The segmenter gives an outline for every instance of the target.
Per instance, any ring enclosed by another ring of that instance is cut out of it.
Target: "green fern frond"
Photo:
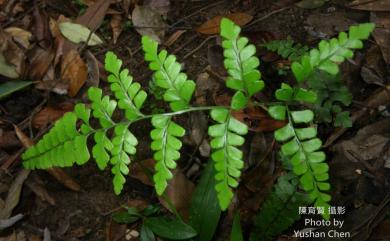
[[[27,150],[22,156],[24,167],[28,169],[46,169],[54,166],[65,167],[71,167],[74,163],[81,165],[88,161],[90,156],[87,146],[87,141],[88,133],[79,132],[76,127],[77,115],[72,112],[67,112],[60,120],[56,122],[54,126],[49,133],[45,134],[41,140],[35,145]]]
[[[110,84],[111,89],[115,96],[118,101],[118,107],[125,111],[125,115],[128,120],[133,120],[143,115],[140,111],[144,102],[147,97],[147,93],[141,89],[141,85],[137,82],[133,83],[133,77],[129,75],[128,69],[121,70],[122,62],[113,52],[107,52],[105,59],[105,69],[112,74],[107,77]]]
[[[258,58],[255,56],[256,50],[255,46],[251,44],[248,44],[248,38],[239,36],[241,31],[240,27],[230,20],[224,17],[221,21],[221,35],[224,39],[222,45],[224,49],[224,65],[229,74],[229,75],[226,81],[226,86],[237,91],[233,97],[231,105],[233,109],[241,109],[247,106],[249,98],[258,92],[262,90],[264,86],[264,82],[260,80],[261,74],[257,69],[260,63]]]
[[[113,182],[114,186],[114,190],[116,194],[119,194],[123,188],[123,186],[126,181],[124,175],[127,175],[129,172],[128,165],[130,164],[130,160],[129,155],[134,155],[136,152],[136,146],[138,142],[136,138],[128,129],[129,125],[127,124],[117,124],[114,129],[114,135],[112,141],[112,147],[110,151],[112,156],[109,162],[113,165],[112,169],[112,173],[114,174]]]
[[[176,57],[173,55],[168,55],[167,51],[163,50],[158,53],[158,43],[154,40],[147,36],[142,36],[142,46],[145,53],[145,60],[150,62],[149,67],[151,70],[155,71],[154,76],[155,82],[157,85],[165,90],[163,98],[170,106],[173,111],[177,111],[186,109],[190,106],[190,102],[196,86],[193,80],[187,80],[187,75],[181,71],[181,64],[176,61]]]
[[[299,43],[295,43],[289,36],[289,38],[281,40],[277,40],[271,41],[263,45],[264,47],[270,51],[275,52],[283,58],[292,61],[299,61],[301,57],[305,55],[309,51],[309,47],[301,44]]]
[[[280,105],[270,107],[268,111],[273,118],[281,120],[287,119],[289,124],[275,131],[275,139],[283,144],[281,148],[281,151],[283,155],[289,158],[289,161],[293,168],[293,172],[298,176],[303,189],[310,194],[311,197],[316,206],[323,207],[327,210],[331,198],[329,194],[324,193],[330,189],[330,185],[328,181],[329,177],[328,171],[329,167],[327,163],[324,163],[326,157],[324,152],[318,151],[321,147],[322,143],[320,139],[316,138],[317,134],[316,128],[312,127],[301,127],[297,128],[293,126],[297,124],[300,125],[307,124],[313,121],[314,113],[310,110],[290,111],[287,106]],[[288,95],[287,93],[293,93],[293,90],[288,85],[284,84],[281,89],[276,92],[276,98],[279,100],[284,101]],[[328,218],[328,213],[324,213],[324,217]]]
[[[366,40],[375,27],[374,23],[365,23],[350,27],[348,34],[344,32],[340,32],[337,38],[333,38],[329,41],[323,40],[318,44],[318,49],[312,49],[308,55],[303,56],[299,62],[294,62],[291,67],[293,73],[298,82],[301,82],[309,78],[315,69],[319,69],[334,75],[339,72],[338,64],[342,63],[346,59],[351,59],[353,56],[353,49],[362,49],[363,45],[362,40]]]
[[[247,126],[239,121],[232,117],[230,111],[226,109],[213,109],[210,114],[213,120],[217,122],[218,124],[210,126],[207,133],[212,137],[212,139],[210,144],[213,150],[211,157],[215,163],[216,177],[215,175],[216,183],[216,190],[220,205],[222,210],[226,210],[230,203],[233,197],[233,193],[231,189],[238,186],[238,179],[241,175],[241,171],[244,166],[242,151],[236,148],[244,144],[245,139],[241,136],[247,134],[248,130]]]
[[[254,230],[251,234],[250,241],[256,241],[260,240],[265,241],[270,240],[277,235],[288,229],[293,223],[300,219],[299,211],[299,207],[309,205],[311,201],[308,195],[298,191],[299,181],[295,174],[289,173],[278,178],[277,182],[273,187],[273,191],[268,195],[254,221]]]
[[[155,173],[153,178],[155,183],[155,188],[158,194],[162,195],[165,190],[167,186],[167,181],[173,177],[173,176],[170,170],[176,168],[176,162],[174,162],[180,158],[180,150],[182,146],[182,142],[177,138],[184,136],[185,130],[179,125],[172,121],[171,116],[155,115],[152,119],[152,125],[156,128],[152,130],[151,135],[152,140],[151,147],[154,152],[155,150],[154,158],[157,162],[155,166],[156,173]]]

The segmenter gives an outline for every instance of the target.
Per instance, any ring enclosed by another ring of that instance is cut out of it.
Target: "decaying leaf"
[[[42,127],[44,127],[51,123],[52,123],[61,117],[67,112],[73,110],[73,104],[69,103],[64,103],[57,107],[51,107],[49,106],[44,108],[36,114],[34,116],[32,120],[32,123],[33,127],[38,129]]]
[[[143,183],[144,184],[150,186],[154,186],[154,184],[151,177],[152,173],[153,168],[154,170],[155,160],[153,159],[149,159],[145,160],[141,161],[143,162],[138,162],[130,164],[130,168],[129,175],[133,178],[137,179]],[[150,176],[148,175],[148,171],[150,171]]]
[[[69,22],[64,22],[59,24],[59,28],[63,36],[74,43],[87,42],[87,46],[88,45],[92,46],[102,44],[103,42],[95,33],[91,33],[91,30],[84,26],[80,24],[77,24]]]
[[[224,16],[216,16],[213,18],[207,21],[197,28],[196,31],[200,33],[208,35],[212,35],[216,34],[220,32],[220,22],[223,17],[229,18],[231,20],[240,26],[243,26],[250,22],[253,18],[253,16],[246,13],[236,12],[238,13],[234,13]]]
[[[146,35],[152,38],[158,42],[161,43],[164,36],[165,32],[166,25],[161,16],[158,12],[156,12],[148,6],[142,6],[136,5],[132,13],[132,21],[135,27],[137,32],[142,35]]]
[[[37,47],[33,49],[29,55],[30,62],[29,75],[31,79],[36,80],[42,80],[42,79],[46,74],[51,64],[52,65],[53,64],[53,60],[55,56],[54,49],[50,49],[46,50],[38,46]]]
[[[312,9],[320,7],[325,4],[328,0],[303,0],[295,4],[298,6],[298,7],[308,9]]]
[[[195,188],[194,184],[184,175],[180,169],[175,169],[173,172],[173,178],[168,182],[168,186],[165,192],[165,194],[169,199],[172,203],[172,204],[181,215],[188,218],[190,204],[191,202],[192,194]],[[170,207],[167,202],[166,203],[162,197],[159,198],[162,205],[170,211]]]
[[[148,6],[153,10],[163,16],[166,16],[169,11],[170,7],[170,0],[145,0],[144,3],[145,6]]]
[[[21,49],[12,39],[12,36],[4,32],[0,32],[0,74],[10,78],[16,78],[22,75],[24,70],[25,64],[25,50]]]
[[[386,0],[356,0],[346,5],[350,8],[361,10],[372,11],[390,11],[390,1]]]
[[[168,47],[170,46],[177,41],[180,37],[181,36],[187,31],[185,30],[179,30],[175,31],[172,35],[170,35],[164,43],[165,46]]]
[[[63,58],[61,65],[61,74],[63,79],[69,82],[69,94],[72,98],[73,97],[77,94],[80,89],[84,84],[87,78],[87,66],[83,60],[81,58],[79,54],[76,50],[73,50],[64,55]]]
[[[113,42],[115,45],[119,36],[122,31],[122,16],[119,14],[115,14],[113,15],[112,15],[110,23],[113,34]]]
[[[372,12],[370,20],[376,24],[376,28],[373,33],[373,36],[380,48],[384,59],[389,65],[390,61],[390,15],[387,13],[376,13]]]
[[[13,40],[17,43],[21,45],[23,48],[28,49],[30,45],[30,40],[32,36],[32,35],[30,32],[20,28],[16,27],[11,27],[4,29],[4,32],[10,35]]]
[[[49,174],[55,178],[59,183],[63,184],[63,185],[71,190],[76,191],[80,191],[80,185],[71,177],[62,169],[54,167],[55,168],[50,168],[46,170]]]

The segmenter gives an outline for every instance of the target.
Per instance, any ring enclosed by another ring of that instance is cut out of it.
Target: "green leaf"
[[[283,83],[282,84],[282,85],[280,89],[279,89],[275,92],[275,96],[277,100],[286,101],[290,101],[292,98],[293,94],[293,90],[290,85]]]
[[[196,231],[190,226],[177,219],[172,219],[164,217],[147,217],[144,221],[144,226],[151,230],[160,237],[165,238],[176,240],[180,240],[193,238],[197,235]]]
[[[122,212],[117,212],[113,214],[112,213],[112,218],[115,222],[120,223],[127,224],[131,224],[139,220],[139,216],[136,216],[131,214],[126,211],[120,211]]]
[[[247,105],[247,97],[240,91],[239,91],[233,96],[232,100],[231,105],[233,109],[238,110],[242,109],[243,108]]]
[[[353,124],[348,111],[343,111],[345,112],[341,112],[336,115],[335,121],[334,123],[336,127],[341,127],[348,128],[352,127],[352,123]]]
[[[310,110],[305,110],[301,111],[292,111],[291,114],[292,118],[295,123],[307,123],[312,121],[314,117],[314,113]]]
[[[66,38],[74,43],[86,42],[88,41],[87,45],[92,46],[102,44],[103,42],[96,34],[92,33],[91,32],[88,28],[80,24],[77,24],[69,22],[64,22],[59,24],[59,28],[61,32]]]
[[[30,85],[34,82],[31,81],[10,81],[0,84],[0,99],[2,99],[8,96],[14,92],[21,90]]]
[[[241,31],[240,27],[234,24],[230,19],[226,18],[222,18],[221,23],[221,36],[227,39],[232,40],[238,38],[239,35]]]
[[[195,191],[192,196],[189,221],[191,226],[197,231],[198,235],[194,240],[203,241],[207,241],[212,240],[215,231],[218,225],[221,213],[220,207],[218,203],[217,195],[214,187],[216,182],[214,178],[215,174],[213,164],[210,160],[203,172],[202,176]]]
[[[276,140],[281,142],[289,139],[294,136],[294,129],[290,123],[275,131],[274,135]]]
[[[230,241],[244,241],[243,235],[240,222],[240,216],[238,212],[234,216],[232,229],[230,237]]]
[[[285,120],[286,116],[286,106],[272,106],[268,108],[268,112],[272,118],[279,120]]]
[[[143,241],[155,241],[155,237],[154,234],[151,229],[144,225],[141,226],[140,235],[140,240]]]
[[[299,101],[301,101],[309,103],[315,103],[317,99],[317,94],[315,92],[301,88],[299,88],[296,92],[294,96],[294,100]]]

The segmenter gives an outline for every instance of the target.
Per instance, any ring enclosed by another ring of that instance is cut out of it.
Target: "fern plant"
[[[145,35],[142,39],[142,47],[145,53],[145,59],[153,73],[154,82],[162,91],[162,99],[169,104],[171,112],[156,114],[143,114],[142,108],[147,98],[147,94],[122,65],[122,61],[112,52],[107,53],[105,59],[105,68],[109,74],[108,81],[114,97],[105,96],[100,88],[91,87],[88,91],[90,106],[81,103],[76,105],[74,111],[65,114],[41,140],[22,155],[24,168],[42,169],[54,166],[67,167],[77,164],[82,165],[91,158],[87,143],[89,139],[93,139],[92,155],[101,170],[110,165],[113,176],[114,191],[117,195],[122,191],[129,171],[128,167],[135,153],[138,141],[129,128],[140,121],[150,120],[153,127],[150,133],[152,141],[150,145],[156,164],[153,178],[156,191],[159,195],[163,194],[172,176],[172,171],[177,165],[176,161],[180,159],[181,139],[185,134],[185,129],[177,123],[176,116],[192,111],[210,111],[210,117],[215,123],[209,126],[208,133],[211,138],[212,158],[215,170],[215,188],[221,209],[226,211],[234,195],[233,189],[239,185],[239,179],[244,166],[243,152],[238,148],[244,144],[244,136],[248,131],[248,126],[233,117],[232,112],[247,107],[251,102],[251,97],[263,89],[264,85],[258,67],[260,63],[255,54],[256,50],[246,37],[240,37],[241,28],[228,19],[222,19],[221,24],[221,33],[225,59],[224,63],[229,75],[226,80],[226,86],[234,91],[230,106],[192,106],[191,101],[196,85],[182,70],[181,64],[165,50],[158,51],[158,43]],[[325,162],[325,153],[321,151],[321,140],[317,138],[317,132],[313,124],[314,114],[307,104],[317,103],[317,92],[303,88],[303,83],[318,69],[333,75],[338,74],[338,64],[347,58],[352,58],[352,50],[363,47],[361,40],[368,38],[374,24],[363,24],[351,27],[349,34],[340,33],[339,38],[320,42],[318,49],[314,49],[292,64],[292,71],[298,83],[295,87],[285,83],[274,93],[278,103],[261,103],[262,106],[269,106],[268,110],[271,116],[279,120],[285,120],[287,124],[275,132],[275,139],[281,143],[281,152],[286,158],[292,169],[288,177],[280,179],[273,195],[281,200],[286,200],[285,195],[292,195],[297,199],[301,199],[297,192],[292,192],[291,184],[294,190],[302,190],[309,194],[310,200],[317,206],[327,207],[331,198],[327,192],[330,188],[328,170],[328,166]],[[124,112],[124,119],[118,119],[114,112]],[[286,221],[290,223],[296,219],[295,215]],[[273,206],[279,206],[283,203],[275,202]],[[266,204],[264,214],[268,213]],[[272,230],[268,234],[275,234]]]
[[[290,36],[286,39],[278,40],[274,40],[266,43],[262,46],[266,48],[266,49],[270,51],[275,52],[283,58],[292,61],[297,61],[309,51],[309,47],[308,46],[297,43],[292,40]]]

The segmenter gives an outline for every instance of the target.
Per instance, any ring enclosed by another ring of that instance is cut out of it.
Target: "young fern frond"
[[[154,179],[156,192],[161,196],[165,190],[167,186],[167,180],[171,179],[173,176],[170,170],[176,168],[176,162],[174,162],[180,158],[180,150],[182,146],[182,142],[177,137],[182,137],[185,133],[185,129],[184,129],[173,121],[171,116],[156,115],[152,119],[152,124],[155,129],[152,130],[151,135],[152,140],[151,147],[152,150],[155,151],[154,158],[157,162],[155,166],[156,173],[153,178]]]
[[[287,229],[300,218],[298,210],[300,206],[306,206],[310,204],[310,198],[305,194],[298,191],[299,180],[294,174],[291,173],[278,177],[277,183],[273,186],[273,190],[267,197],[261,209],[254,220],[254,224],[255,228],[250,237],[250,241],[256,241],[260,240],[265,241],[270,240]]]
[[[299,43],[295,43],[291,38],[287,38],[287,39],[271,41],[263,45],[264,47],[270,51],[275,52],[282,57],[291,61],[299,61],[301,57],[305,55],[309,51],[309,47],[301,44]]]
[[[240,37],[241,28],[229,19],[225,18],[221,20],[221,35],[224,39],[222,45],[224,49],[224,65],[227,70],[229,75],[226,81],[226,86],[236,91],[232,99],[231,106],[234,109],[238,110],[247,106],[249,98],[264,88],[264,82],[260,80],[261,74],[259,70],[257,69],[260,63],[258,58],[255,56],[256,48],[253,44],[248,44],[249,40],[245,37]]]
[[[338,64],[343,62],[346,59],[351,59],[353,56],[353,49],[361,49],[363,46],[362,40],[366,40],[375,27],[374,23],[365,23],[359,25],[350,27],[348,34],[344,32],[340,32],[337,38],[333,38],[329,41],[323,40],[318,44],[318,49],[313,49],[306,55],[302,57],[299,61],[292,63],[291,68],[294,75],[297,81],[300,82],[307,80],[316,69],[322,70],[330,74],[334,75],[339,72]]]
[[[78,131],[76,127],[77,119],[77,114],[70,112],[64,115],[60,120],[56,122],[54,126],[49,133],[45,134],[41,140],[35,145],[27,150],[22,156],[24,167],[28,169],[46,169],[54,166],[65,167],[69,167],[75,164],[81,165],[88,161],[90,156],[87,146],[87,138],[89,133]]]
[[[324,152],[318,151],[321,147],[322,143],[320,139],[316,138],[317,132],[316,128],[312,127],[294,127],[297,125],[308,124],[313,121],[314,113],[310,110],[290,111],[287,105],[276,105],[269,107],[268,112],[274,118],[280,120],[287,120],[288,124],[281,128],[275,131],[275,139],[280,142],[284,143],[281,148],[282,154],[288,158],[293,168],[293,172],[298,176],[303,189],[309,193],[316,206],[323,207],[327,210],[331,197],[324,192],[330,190],[330,185],[328,182],[329,176],[328,172],[329,166],[324,162],[326,157]],[[316,99],[315,93],[301,88],[293,88],[286,84],[282,84],[281,88],[275,92],[276,99],[285,102],[298,101],[314,103]],[[323,217],[329,217],[326,211]]]
[[[190,107],[190,102],[196,86],[193,80],[187,80],[187,75],[181,71],[181,64],[176,61],[176,57],[173,55],[168,55],[168,51],[163,50],[158,53],[158,43],[154,40],[147,36],[142,36],[142,47],[145,53],[145,60],[150,62],[149,67],[151,70],[155,71],[154,76],[156,84],[165,90],[163,97],[164,101],[168,102],[173,111],[178,111]]]
[[[244,144],[245,139],[241,136],[247,134],[248,130],[247,126],[233,117],[228,109],[214,109],[210,112],[212,119],[218,123],[209,127],[208,133],[212,138],[210,145],[213,150],[211,157],[215,163],[216,177],[215,175],[216,183],[216,190],[221,209],[226,211],[233,197],[233,193],[231,188],[236,188],[238,185],[238,179],[241,175],[241,170],[244,166],[242,151],[236,148]]]
[[[163,100],[168,102],[173,111],[180,111],[190,108],[190,102],[195,89],[195,84],[192,80],[188,80],[186,74],[181,71],[181,64],[177,62],[175,55],[168,55],[167,51],[163,50],[158,53],[158,43],[154,40],[147,36],[143,36],[142,41],[142,46],[145,53],[145,60],[150,62],[149,66],[151,70],[155,71],[154,75],[155,83],[164,90],[163,95]],[[155,173],[153,178],[155,183],[155,189],[159,195],[163,194],[167,186],[167,181],[173,177],[170,170],[176,167],[175,161],[180,158],[180,150],[182,146],[182,142],[176,137],[182,137],[185,133],[185,129],[173,121],[171,117],[157,115],[152,118],[152,124],[154,128],[151,132],[151,137],[153,140],[152,149],[155,153],[154,158],[157,162],[155,168]]]

